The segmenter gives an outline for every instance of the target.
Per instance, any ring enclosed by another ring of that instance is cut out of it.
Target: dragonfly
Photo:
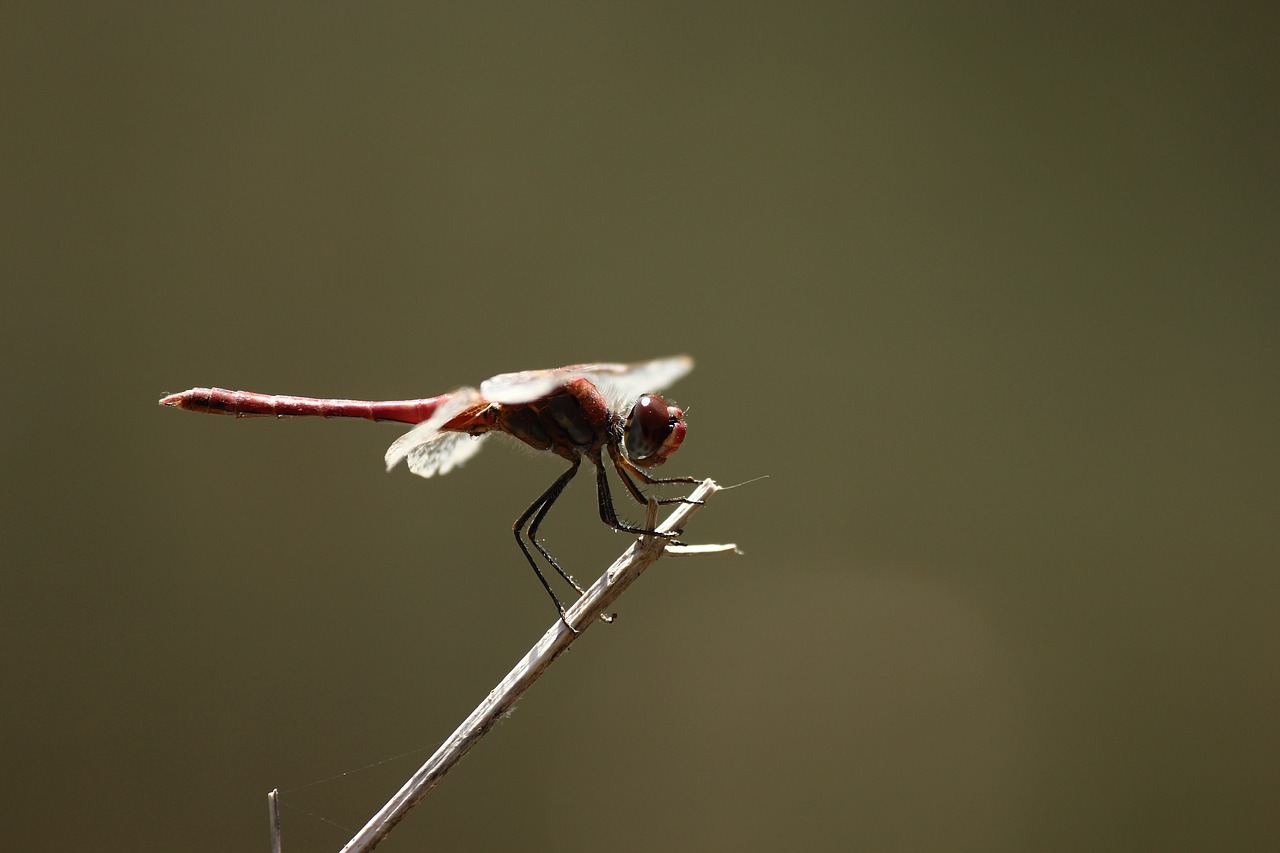
[[[388,472],[404,461],[410,472],[426,478],[446,474],[477,454],[489,434],[504,434],[540,451],[550,451],[570,464],[517,519],[512,528],[516,542],[564,621],[566,609],[539,566],[529,545],[581,595],[585,591],[538,539],[538,530],[552,506],[578,472],[584,457],[595,467],[600,520],[617,532],[674,539],[680,531],[663,532],[627,523],[616,512],[606,471],[605,454],[626,492],[643,506],[649,503],[637,481],[647,486],[699,483],[694,477],[654,477],[649,471],[660,466],[679,449],[687,433],[683,410],[657,394],[691,371],[694,360],[682,355],[629,364],[596,363],[501,374],[472,387],[463,387],[439,396],[414,400],[372,401],[273,395],[216,388],[196,388],[162,397],[159,404],[185,410],[238,417],[344,417],[415,424],[412,429],[394,441],[384,455]],[[697,502],[685,497],[655,499],[658,505]]]

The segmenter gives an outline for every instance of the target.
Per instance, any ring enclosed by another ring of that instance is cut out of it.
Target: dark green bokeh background
[[[728,482],[770,478],[718,496],[688,531],[691,542],[738,541],[747,555],[662,563],[623,599],[618,624],[594,629],[391,837],[388,850],[1273,850],[1280,846],[1280,602],[1277,468],[1279,38],[1265,3],[1213,8],[999,4],[8,4],[0,14],[4,299],[3,806],[6,847],[57,850],[267,850],[266,790],[295,788],[420,747],[407,759],[285,794],[285,850],[332,850],[360,826],[551,622],[548,603],[511,542],[509,523],[561,467],[553,460],[496,446],[442,481],[381,472],[382,451],[400,429],[357,422],[234,421],[158,409],[159,395],[196,385],[373,398],[430,395],[507,370],[691,352],[699,366],[672,394],[691,410],[689,438],[670,468]],[[591,488],[577,483],[545,525],[545,537],[579,577],[594,576],[625,544],[596,521]]]

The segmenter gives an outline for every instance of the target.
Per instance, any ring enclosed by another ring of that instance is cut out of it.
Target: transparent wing
[[[633,399],[646,392],[656,392],[664,389],[689,372],[693,366],[693,359],[684,355],[631,364],[603,363],[580,364],[551,370],[540,370],[501,374],[483,382],[480,387],[480,394],[488,401],[507,404],[522,403],[537,399],[578,378],[585,378],[598,386],[607,396],[620,399]]]
[[[410,472],[426,477],[446,473],[471,457],[480,449],[481,440],[463,433],[442,431],[441,427],[470,407],[482,401],[479,392],[473,388],[462,388],[451,393],[446,401],[440,404],[429,419],[416,425],[392,444],[384,455],[388,471],[407,458]]]
[[[528,402],[544,396],[581,375],[580,365],[550,370],[535,370],[497,375],[481,383],[480,394],[487,401],[505,404],[515,404]]]
[[[662,391],[691,371],[694,365],[693,359],[685,355],[671,357],[625,365],[612,364],[582,365],[582,377],[590,380],[604,393],[621,401],[631,402],[644,393]]]
[[[442,432],[433,440],[416,446],[408,452],[407,463],[410,472],[423,477],[431,477],[437,474],[443,475],[462,464],[478,452],[487,435],[474,436],[460,432]]]

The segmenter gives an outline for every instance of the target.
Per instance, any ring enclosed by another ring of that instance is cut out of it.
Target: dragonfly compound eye
[[[643,395],[637,401],[628,415],[625,426],[625,444],[628,457],[636,464],[643,467],[649,467],[661,464],[677,449],[683,440],[686,429],[682,410],[667,403],[662,397],[655,395]]]

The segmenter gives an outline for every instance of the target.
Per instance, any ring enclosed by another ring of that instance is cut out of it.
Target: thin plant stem
[[[342,849],[342,853],[364,853],[374,848],[398,823],[478,742],[565,650],[599,619],[608,619],[606,611],[643,572],[665,553],[688,555],[737,551],[734,545],[682,546],[660,536],[641,536],[614,563],[543,636],[427,761]],[[700,483],[689,497],[692,502],[682,503],[655,529],[657,503],[650,500],[647,527],[663,532],[681,531],[690,517],[721,487],[709,479]]]

